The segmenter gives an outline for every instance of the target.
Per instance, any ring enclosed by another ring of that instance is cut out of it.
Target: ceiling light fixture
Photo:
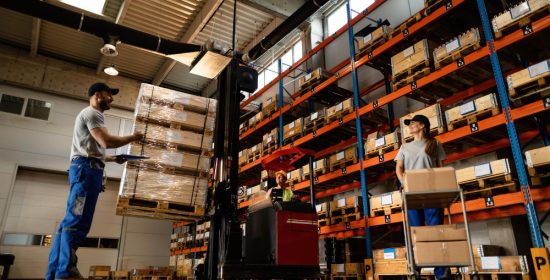
[[[120,73],[119,72],[115,67],[116,66],[112,65],[108,67],[107,66],[104,70],[104,74],[105,73],[108,75],[112,76],[116,76]]]
[[[104,44],[100,49],[100,52],[104,55],[109,57],[113,57],[118,55],[118,50],[117,52],[116,46],[121,42],[118,40],[118,36],[108,35],[107,35],[103,38]]]

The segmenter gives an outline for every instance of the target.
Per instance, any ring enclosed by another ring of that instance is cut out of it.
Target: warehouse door
[[[19,168],[16,179],[12,199],[9,203],[8,214],[0,249],[1,253],[10,253],[15,255],[15,264],[10,271],[10,278],[22,278],[29,279],[44,278],[50,247],[51,238],[64,214],[68,190],[68,179],[66,174],[56,174]],[[114,268],[117,260],[118,247],[122,224],[122,218],[115,215],[115,209],[118,186],[117,182],[109,182],[106,191],[100,194],[91,230],[85,245],[78,250],[80,272],[87,278],[89,265],[109,265]]]

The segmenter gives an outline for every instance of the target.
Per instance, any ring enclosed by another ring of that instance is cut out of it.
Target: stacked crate
[[[474,99],[470,101],[466,102],[459,106],[457,106],[445,111],[445,116],[448,132],[460,127],[467,125],[471,125],[483,119],[499,114],[500,112],[495,93],[491,93]]]
[[[142,84],[136,105],[134,126],[133,130],[143,132],[144,136],[142,141],[129,145],[129,153],[137,155],[145,155],[151,157],[146,160],[128,162],[124,168],[117,205],[117,214],[166,219],[194,220],[204,215],[204,207],[208,190],[208,174],[210,167],[210,160],[216,108],[216,100],[183,93],[146,84]]]
[[[336,224],[344,222],[348,222],[360,220],[363,216],[363,204],[361,196],[347,196],[347,197],[334,200],[330,202],[330,224]]]
[[[531,99],[535,99],[550,96],[550,89],[547,87],[550,82],[550,59],[547,59],[522,70],[516,72],[508,76],[507,79],[508,89],[510,97],[514,101],[531,97]]]
[[[324,108],[311,114],[305,117],[304,118],[304,129],[303,127],[304,134],[309,133],[318,129],[326,124],[326,112],[328,111]]]
[[[313,176],[315,177],[320,175],[325,174],[328,169],[327,159],[323,158],[316,161],[313,161]],[[309,180],[310,172],[309,164],[305,164],[307,165],[302,166],[302,179],[300,180],[304,181]]]
[[[299,78],[299,87],[302,89],[313,87],[317,85],[331,76],[328,72],[321,68],[316,68],[315,70]]]
[[[508,33],[528,25],[534,19],[536,19],[548,14],[548,7],[550,4],[550,0],[529,0],[527,1],[523,1],[510,9],[494,17],[491,23],[497,39]]]
[[[349,98],[333,106],[328,108],[326,111],[326,122],[328,123],[338,119],[340,119],[344,116],[352,112],[353,110],[353,98]]]
[[[262,101],[262,115],[263,119],[269,118],[274,112],[278,110],[279,106],[278,104],[280,99],[279,95],[275,95],[267,97]],[[289,103],[289,98],[287,97],[283,97],[283,106]]]
[[[283,143],[287,144],[297,138],[302,136],[303,128],[303,118],[299,118],[283,126]]]
[[[505,158],[469,167],[456,170],[457,183],[463,188],[466,197],[485,197],[508,192],[513,192],[517,190],[516,182],[513,181],[509,160]]]
[[[104,280],[102,279],[108,280],[110,276],[110,271],[111,267],[109,266],[90,266],[88,278],[90,279],[97,280]]]
[[[371,217],[381,216],[385,216],[393,214],[401,211],[401,207],[402,197],[400,191],[392,191],[394,192],[385,193],[377,195],[373,195],[369,200],[370,212]]]
[[[405,247],[397,247],[393,248],[386,248],[373,250],[373,254],[375,275],[375,279],[382,278],[379,276],[398,276],[407,275],[408,270],[407,269],[406,251]]]
[[[433,105],[420,110],[413,113],[408,114],[400,118],[401,135],[404,143],[412,141],[414,137],[410,133],[408,127],[404,124],[404,120],[408,119],[412,119],[414,115],[424,115],[429,119],[430,123],[430,132],[433,136],[445,132],[445,125],[444,123],[440,105],[441,104],[437,103]]]
[[[278,142],[279,136],[279,131],[278,127],[276,127],[269,132],[263,135],[262,140],[262,155],[270,154],[276,150],[279,146],[279,140]]]
[[[399,149],[400,143],[400,136],[397,130],[382,136],[378,137],[378,132],[373,133],[368,135],[367,140],[365,143],[365,157],[370,158],[382,155],[387,152]]]
[[[474,51],[481,47],[481,37],[477,28],[473,28],[453,38],[444,44],[436,48],[433,53],[434,63],[435,69],[438,69],[452,62],[457,60]]]
[[[329,160],[329,168],[331,172],[338,168],[343,168],[350,164],[354,164],[358,162],[357,149],[357,144],[353,144],[339,151],[334,154],[330,155]]]
[[[247,159],[247,163],[251,163],[261,158],[262,154],[262,142],[258,143],[259,144],[254,145],[248,149],[246,153]]]
[[[392,87],[394,91],[401,87],[429,74],[431,72],[430,65],[430,54],[433,48],[431,43],[426,39],[417,42],[408,48],[397,54],[391,57],[392,75],[393,78]]]
[[[526,161],[528,172],[531,178],[531,182],[533,186],[538,186],[545,185],[550,183],[550,146],[534,149],[525,152]]]
[[[376,48],[389,39],[391,34],[391,27],[384,25],[382,25],[370,33],[358,39],[358,57],[360,57]]]

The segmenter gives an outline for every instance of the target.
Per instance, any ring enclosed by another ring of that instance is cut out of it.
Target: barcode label
[[[497,270],[501,269],[501,267],[500,258],[497,256],[491,256],[487,257],[480,257],[481,261],[481,268],[485,270]]]
[[[319,212],[322,210],[322,204],[318,204],[317,206],[316,204],[316,211]]]

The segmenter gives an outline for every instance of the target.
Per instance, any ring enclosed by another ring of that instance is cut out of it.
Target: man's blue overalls
[[[103,169],[104,165],[101,161],[84,157],[77,157],[70,162],[69,174],[70,190],[67,203],[66,213],[64,218],[59,225],[53,242],[49,258],[48,271],[45,279],[50,280],[70,277],[75,275],[76,269],[77,258],[75,253],[79,246],[85,239],[90,229],[98,197],[102,189],[102,185]]]

